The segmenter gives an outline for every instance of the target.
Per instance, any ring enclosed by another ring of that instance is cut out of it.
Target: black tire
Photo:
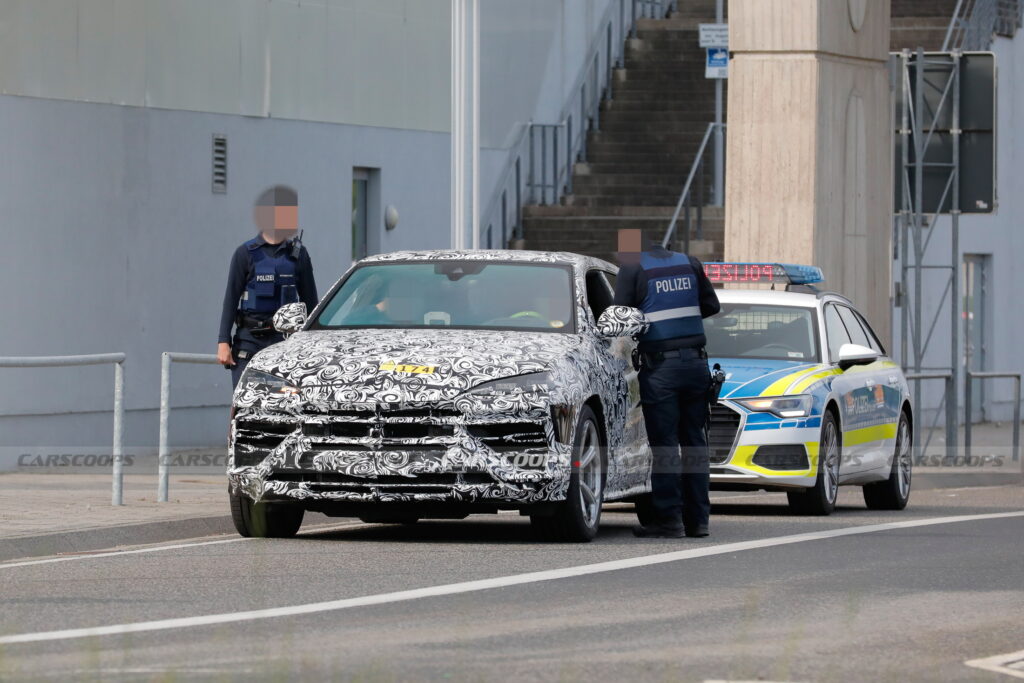
[[[641,526],[647,526],[656,522],[657,518],[653,505],[651,493],[646,493],[634,499],[635,513]]]
[[[573,466],[566,500],[558,504],[554,513],[550,515],[530,515],[531,525],[536,535],[543,540],[562,542],[589,542],[596,536],[599,526],[606,473],[603,457],[603,446],[596,417],[590,406],[582,406],[576,427],[572,455]]]
[[[254,503],[246,496],[229,492],[231,514],[234,525],[239,534],[244,537],[271,538],[287,538],[295,536],[301,525],[304,515],[304,509],[297,505],[270,503]]]
[[[806,490],[786,492],[790,508],[796,514],[826,516],[833,512],[838,494],[838,485],[839,465],[841,461],[842,437],[836,418],[831,411],[826,411],[823,417],[819,448],[818,469],[814,486]]]
[[[863,488],[863,494],[867,508],[875,510],[903,510],[909,502],[912,474],[912,436],[909,417],[906,412],[901,412],[897,428],[897,436],[889,478],[885,481],[867,484]]]

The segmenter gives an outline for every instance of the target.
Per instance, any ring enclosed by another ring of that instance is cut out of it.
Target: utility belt
[[[236,315],[236,324],[239,329],[246,329],[252,336],[257,338],[270,335],[275,333],[271,318],[260,318],[248,315],[240,311]]]
[[[633,351],[633,361],[634,369],[639,369],[645,366],[649,367],[658,363],[668,358],[678,358],[684,360],[708,359],[705,347],[688,347],[661,351],[642,352],[638,349]]]

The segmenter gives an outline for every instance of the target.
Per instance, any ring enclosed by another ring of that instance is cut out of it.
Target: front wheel
[[[569,542],[589,542],[596,536],[599,525],[605,479],[602,446],[596,416],[589,406],[583,406],[577,424],[572,455],[572,471],[566,500],[558,505],[553,515],[545,516],[535,515],[530,517],[532,527],[539,537],[546,540]]]
[[[868,484],[863,487],[863,494],[867,508],[875,510],[901,510],[905,508],[909,500],[912,470],[912,459],[911,452],[912,438],[908,416],[902,411],[897,429],[896,443],[889,478],[885,481]]]
[[[231,515],[235,528],[241,536],[263,538],[286,538],[295,536],[301,525],[304,515],[304,509],[297,505],[270,503],[255,503],[246,496],[229,492]]]
[[[804,491],[793,491],[787,492],[790,509],[799,514],[824,516],[832,513],[835,507],[838,491],[841,445],[841,438],[836,419],[831,412],[826,411],[823,417],[818,459],[818,470],[814,486]]]

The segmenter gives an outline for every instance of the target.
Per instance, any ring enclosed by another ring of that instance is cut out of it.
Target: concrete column
[[[890,340],[892,185],[892,140],[890,93],[887,67],[890,17],[890,0],[729,0],[731,62],[729,80],[726,198],[725,255],[728,260],[793,262],[821,265],[827,278],[826,287],[853,299],[885,342]]]

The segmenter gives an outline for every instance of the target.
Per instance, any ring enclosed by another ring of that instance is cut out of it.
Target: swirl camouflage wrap
[[[305,322],[307,315],[306,306],[304,302],[297,302],[284,305],[276,311],[272,319],[272,324],[274,329],[287,335],[299,330]]]
[[[356,265],[394,262],[493,261],[555,264],[571,267],[576,331],[461,329],[447,327],[314,329],[312,323],[345,279],[340,280],[312,314],[305,329],[253,356],[234,394],[228,476],[232,492],[258,502],[298,501],[317,510],[343,503],[373,504],[395,502],[486,503],[505,508],[565,500],[573,465],[571,458],[576,422],[582,406],[589,405],[600,421],[606,501],[647,491],[650,461],[639,403],[639,388],[629,358],[635,343],[627,338],[605,338],[598,333],[594,315],[612,302],[606,275],[613,276],[617,268],[606,262],[573,254],[519,251],[427,251],[372,256]]]
[[[639,309],[627,306],[612,305],[608,307],[600,316],[598,322],[599,333],[607,337],[614,337],[640,335],[647,331],[649,324],[643,313]]]

